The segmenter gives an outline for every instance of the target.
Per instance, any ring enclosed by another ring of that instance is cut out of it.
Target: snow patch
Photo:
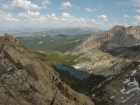
[[[134,80],[133,82],[129,82],[128,85],[133,85],[139,87],[139,85],[135,79]]]
[[[100,88],[101,84],[99,84],[97,88]]]
[[[120,90],[120,91],[122,94],[125,90],[124,86],[123,89]]]
[[[79,66],[72,66],[76,69],[79,69],[81,67]]]
[[[129,97],[127,97],[127,99],[122,101],[122,103],[124,103],[129,100]]]
[[[40,42],[38,42],[38,44],[42,44],[44,42],[42,41]]]
[[[126,81],[122,83],[128,83],[127,86],[128,84],[130,88],[131,85],[133,88],[125,92],[124,93],[125,89],[121,89],[122,94],[129,94],[133,91],[137,91],[136,92],[140,91],[139,85],[135,79],[131,82],[128,81],[131,79],[126,79]],[[135,72],[136,71],[132,72],[135,73]],[[134,86],[135,86],[135,87],[134,88]]]
[[[131,79],[127,79],[122,83],[128,83],[130,80]]]
[[[136,74],[137,70],[136,70],[132,71],[131,77],[132,76],[135,74]]]
[[[93,97],[97,94],[93,94],[92,97]]]
[[[129,94],[133,91],[137,90],[138,92],[140,89],[137,87],[136,87],[132,89],[127,91],[126,93],[125,91],[125,94]]]
[[[111,99],[115,98],[115,96],[112,96]]]

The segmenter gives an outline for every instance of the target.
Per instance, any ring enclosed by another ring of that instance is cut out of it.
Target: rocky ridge
[[[80,43],[76,48],[72,49],[69,53],[75,55],[85,54],[85,53],[89,51],[97,48],[102,50],[107,51],[107,50],[117,48],[121,46],[121,47],[125,47],[136,46],[140,44],[140,26],[131,26],[127,28],[123,26],[117,26],[119,25],[115,26],[111,29],[108,31],[100,33],[96,33],[87,38]]]
[[[41,61],[32,51],[21,44],[15,39],[7,34],[4,35],[6,36],[0,37],[0,105],[94,105],[94,103],[86,96],[80,93],[77,93],[70,88],[69,87],[69,86],[59,79],[59,76],[57,72],[55,72],[51,66]]]
[[[93,34],[93,35],[87,38],[75,48],[65,54],[79,55],[81,57],[87,57],[91,59],[91,61],[89,62],[81,62],[78,64],[73,66],[83,70],[85,70],[91,73],[104,75],[105,76],[113,75],[121,71],[121,68],[128,63],[132,62],[133,61],[139,61],[140,59],[139,53],[140,51],[139,47],[140,43],[140,26],[132,26],[128,27],[120,26],[117,25],[108,31],[100,33]]]

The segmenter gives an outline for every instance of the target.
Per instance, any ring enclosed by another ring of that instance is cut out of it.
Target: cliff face
[[[102,33],[98,33],[91,36],[86,39],[81,43],[74,49],[70,52],[69,53],[73,55],[77,55],[86,53],[96,48],[103,50],[108,50],[120,47],[128,47],[138,45],[140,45],[140,26],[131,26],[127,28],[123,26],[114,26],[113,28],[108,31]]]
[[[55,72],[51,66],[41,61],[31,50],[27,49],[27,48],[12,37],[6,34],[5,35],[4,37],[0,37],[0,105],[94,105],[94,103],[86,96],[82,94],[78,93],[77,93],[70,88],[63,82],[59,79],[59,76],[57,72]]]
[[[103,50],[107,50],[116,48],[121,47],[128,47],[138,45],[140,45],[140,26],[137,26],[133,27],[135,26],[131,26],[127,28],[126,28],[122,26],[117,26],[113,27],[110,31],[107,32],[107,37],[106,35],[107,39],[106,37],[107,40],[103,43],[101,47]]]

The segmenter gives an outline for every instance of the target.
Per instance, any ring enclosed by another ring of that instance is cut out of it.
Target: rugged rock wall
[[[117,26],[119,25],[115,26],[111,29],[108,31],[100,33],[97,33],[91,36],[84,40],[83,41],[83,42],[79,44],[76,48],[69,52],[67,52],[73,55],[85,54],[86,53],[96,48],[103,50],[108,50],[122,46],[120,47],[128,47],[138,45],[140,45],[140,26],[131,26],[127,28],[123,26]]]
[[[63,82],[59,79],[59,76],[57,72],[55,72],[51,66],[41,61],[31,50],[27,49],[27,48],[12,37],[7,34],[6,33],[4,37],[0,37],[0,105],[94,105],[94,103],[86,96],[82,94],[78,93],[77,93],[70,88]]]
[[[123,26],[117,26],[113,27],[110,31],[107,32],[107,38],[106,38],[107,40],[103,43],[102,44],[101,49],[106,50],[108,50],[120,47],[128,47],[133,46],[140,45],[140,26],[131,26],[127,28],[126,28]]]

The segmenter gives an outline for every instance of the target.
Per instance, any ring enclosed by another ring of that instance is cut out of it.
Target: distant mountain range
[[[25,35],[25,37],[29,36],[27,37],[31,36],[35,36],[48,35],[80,35],[89,34],[93,34],[99,32],[103,32],[103,30],[95,28],[83,27],[67,27],[65,28],[58,28],[50,29],[46,28],[42,29],[28,29],[16,30],[8,31],[8,34],[9,32],[12,36],[16,37],[20,36],[24,37]],[[1,31],[0,33],[2,33],[2,34],[6,32]]]
[[[82,27],[84,28],[79,27],[75,28],[77,27],[65,27],[67,28],[63,28],[55,29],[48,30],[44,31],[46,30],[40,32],[34,33],[34,35],[38,35],[42,34],[49,35],[80,35],[83,34],[81,35],[86,34],[93,34],[97,32],[102,32],[103,30],[95,28]]]

